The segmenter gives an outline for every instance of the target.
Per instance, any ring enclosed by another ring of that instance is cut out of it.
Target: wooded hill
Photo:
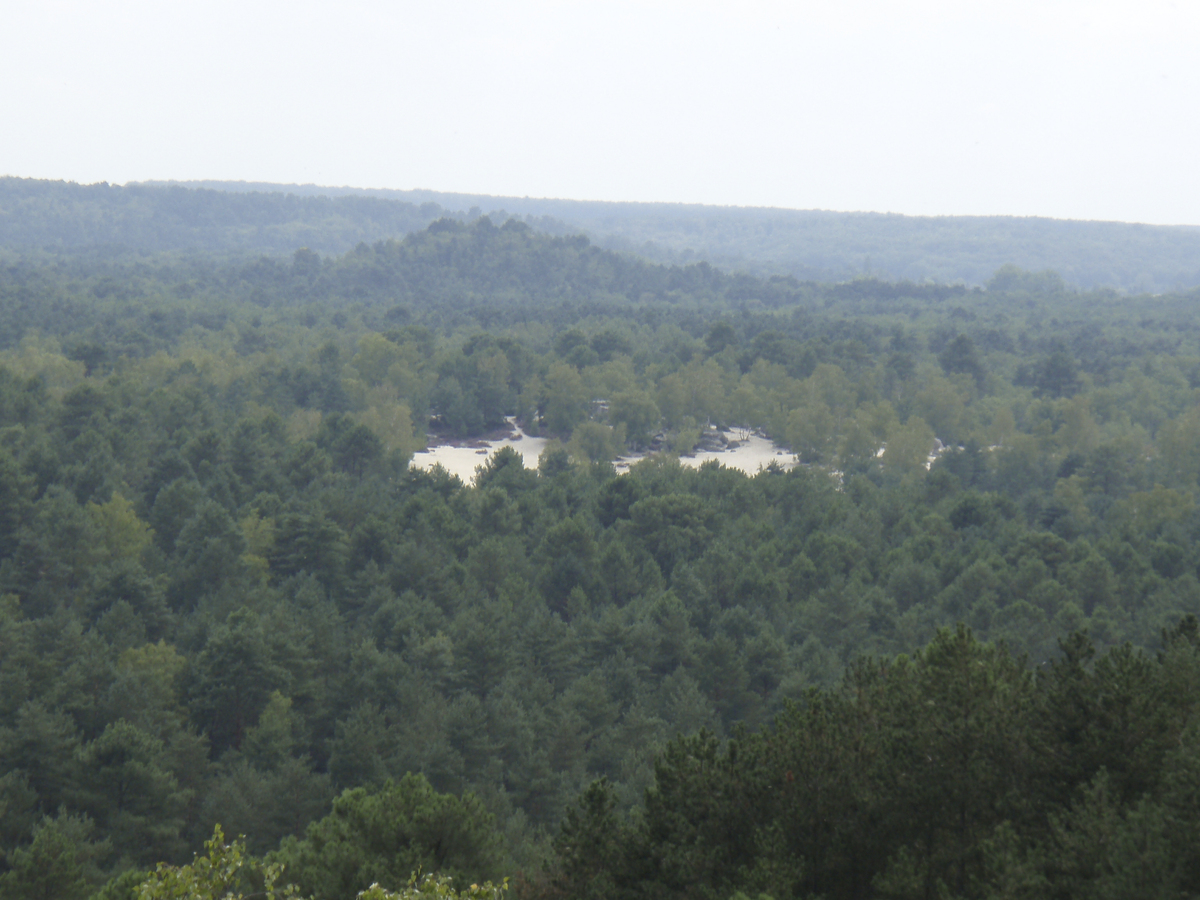
[[[407,237],[325,257],[310,250],[252,259],[192,254],[9,254],[0,270],[0,885],[4,897],[86,897],[113,877],[106,899],[126,898],[155,862],[185,863],[219,823],[320,897],[349,898],[375,880],[397,889],[416,865],[471,879],[522,873],[527,896],[999,896],[1117,895],[1131,883],[1192,892],[1195,626],[1185,617],[1200,613],[1200,336],[1195,291],[1154,297],[1069,289],[1057,276],[1002,267],[982,289],[860,279],[838,285],[728,274],[706,265],[666,268],[512,222],[441,220]],[[430,429],[476,437],[511,416],[554,440],[535,470],[510,453],[496,456],[471,483],[407,468]],[[716,465],[680,466],[708,422],[761,430],[800,455],[803,466],[749,477]],[[670,451],[617,477],[611,459],[659,433]],[[936,438],[951,448],[926,467]]]
[[[302,245],[323,253],[341,253],[363,241],[370,242],[419,230],[444,214],[441,207],[431,203],[420,205],[360,196],[310,197],[274,192],[252,194],[173,187],[116,186],[104,183],[88,185],[7,177],[0,178],[0,249],[116,253],[179,250],[226,254],[289,254]]]
[[[993,216],[914,217],[890,214],[531,199],[420,191],[398,191],[233,182],[146,183],[121,187],[0,178],[0,248],[195,250],[226,253],[289,253],[302,245],[321,253],[344,253],[360,242],[402,237],[445,215],[468,221],[488,212],[498,223],[515,214],[545,233],[562,236],[584,232],[598,245],[673,265],[704,261],[730,271],[744,271],[759,276],[790,275],[803,280],[838,281],[858,277],[982,285],[1001,265],[1012,264],[1029,271],[1053,269],[1071,285],[1157,293],[1200,285],[1200,232],[1199,228]]]
[[[550,234],[585,233],[601,246],[669,264],[704,261],[731,271],[743,271],[762,276],[788,274],[804,280],[839,281],[859,277],[981,285],[1002,265],[1013,264],[1027,270],[1056,270],[1070,284],[1086,288],[1111,287],[1133,292],[1161,292],[1200,284],[1200,228],[1007,216],[927,216],[660,203],[607,202],[488,196],[423,190],[401,191],[224,182],[187,182],[191,186],[227,191],[283,191],[308,196],[370,196],[416,203],[436,203],[447,209],[516,214]]]

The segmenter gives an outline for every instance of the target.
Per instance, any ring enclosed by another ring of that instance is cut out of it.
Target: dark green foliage
[[[172,761],[163,742],[128,722],[120,720],[107,726],[101,735],[81,748],[79,755],[80,777],[76,802],[95,817],[98,823],[118,846],[124,848],[138,863],[147,864],[178,854],[180,849],[175,843],[183,824],[182,815],[190,799],[189,792],[179,784],[171,769]]]
[[[556,864],[551,890],[564,896],[586,899],[613,897],[618,882],[626,881],[629,875],[621,870],[625,863],[622,856],[628,828],[620,819],[616,811],[616,798],[606,779],[595,782],[583,793],[578,802],[567,810],[554,845]]]
[[[422,776],[409,774],[397,782],[387,781],[375,792],[360,788],[345,792],[334,801],[332,813],[309,826],[303,840],[287,839],[274,858],[285,865],[285,876],[300,885],[302,891],[333,900],[352,900],[363,887],[375,883],[394,890],[404,885],[413,871],[441,872],[469,882],[494,877],[499,864],[499,843],[493,821],[476,798],[468,794],[460,798],[436,793]]]
[[[971,376],[975,381],[978,387],[982,389],[986,379],[986,374],[976,352],[974,343],[968,335],[959,335],[950,342],[939,356],[939,361],[946,373],[959,373]]]
[[[188,685],[189,705],[197,725],[205,730],[216,749],[239,748],[248,728],[257,720],[273,690],[289,687],[290,673],[275,661],[276,649],[259,619],[253,612],[243,608],[231,614],[226,622],[213,627],[194,663]]]
[[[660,755],[639,816],[626,821],[614,814],[611,790],[594,784],[565,818],[546,877],[524,888],[527,897],[580,896],[615,898],[758,895],[778,897],[1162,897],[1188,895],[1196,885],[1193,798],[1196,688],[1173,692],[1163,688],[1199,662],[1192,620],[1186,620],[1157,659],[1119,648],[1094,661],[1086,637],[1076,634],[1064,643],[1065,657],[1047,676],[1038,676],[1001,647],[978,643],[966,628],[939,631],[930,645],[912,657],[862,661],[832,690],[810,692],[764,731],[721,742],[706,733],[673,741]],[[1121,701],[1112,696],[1113,671],[1133,668],[1141,682]],[[1100,756],[1080,748],[1079,724],[1093,733]],[[1115,704],[1126,710],[1122,721],[1107,720],[1102,710]]]
[[[18,847],[8,854],[6,872],[0,876],[0,893],[8,900],[84,900],[91,895],[99,880],[100,870],[98,865],[111,850],[108,841],[97,842],[92,839],[94,831],[93,823],[85,816],[68,815],[61,809],[56,817],[46,817],[34,828],[32,842],[26,847]]]
[[[338,257],[306,251],[252,262],[163,256],[6,258],[0,275],[0,878],[28,863],[45,816],[90,822],[89,889],[131,867],[184,862],[218,822],[264,853],[326,816],[336,791],[366,791],[420,772],[427,791],[460,798],[459,820],[489,823],[485,876],[523,867],[531,887],[589,896],[858,896],[1035,892],[1050,882],[1118,893],[1133,875],[1096,856],[1107,840],[1140,849],[1157,879],[1194,892],[1195,630],[1184,616],[1200,612],[1195,493],[1200,487],[1200,342],[1189,294],[1144,298],[1069,293],[1051,279],[1006,271],[989,291],[865,280],[829,285],[725,274],[704,264],[670,269],[603,251],[583,240],[482,219],[454,221]],[[472,439],[509,433],[513,416],[528,434],[558,434],[537,463],[505,450],[482,464],[473,482],[406,466],[430,431]],[[682,450],[756,438],[754,429],[818,462],[749,476],[711,461],[696,469],[661,453],[618,475],[606,457],[641,446]],[[533,875],[566,810],[575,809],[559,844],[563,870]],[[426,848],[402,859],[472,869]],[[951,446],[929,465],[935,436]]]

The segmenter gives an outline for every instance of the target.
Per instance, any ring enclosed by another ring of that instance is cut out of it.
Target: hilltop
[[[1054,269],[1069,283],[1082,288],[1111,287],[1126,291],[1160,292],[1200,284],[1200,228],[1010,216],[909,216],[891,213],[708,206],[699,204],[612,202],[510,197],[417,190],[406,191],[303,185],[208,181],[183,183],[190,187],[231,192],[283,193],[303,197],[367,197],[476,213],[517,215],[551,233],[583,232],[602,247],[635,253],[654,261],[679,264],[704,260],[719,267],[764,276],[783,274],[814,281],[839,281],[867,275],[887,279],[982,285],[1000,266],[1011,263],[1030,271]]]
[[[434,192],[235,182],[142,183],[124,186],[0,178],[0,248],[16,251],[135,253],[170,251],[246,256],[289,254],[301,246],[322,254],[342,254],[360,244],[403,237],[445,217],[469,222],[486,213],[499,223],[514,215],[538,230],[555,236],[586,235],[596,246],[635,254],[651,261],[678,265],[703,261],[723,269],[766,277],[783,274],[810,281],[844,281],[862,277],[981,286],[1001,266],[1012,263],[1028,271],[1055,270],[1069,284],[1080,288],[1109,287],[1125,292],[1157,293],[1200,285],[1200,228],[1011,217],[918,217],[893,214],[541,199]]]

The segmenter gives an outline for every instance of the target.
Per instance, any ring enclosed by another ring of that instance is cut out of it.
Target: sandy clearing
[[[467,445],[442,444],[414,454],[411,466],[427,471],[440,464],[446,471],[457,476],[466,484],[472,483],[477,468],[487,462],[496,451],[503,447],[511,447],[521,454],[524,466],[531,469],[537,468],[539,458],[547,443],[547,438],[528,436],[513,424],[515,436],[497,441],[472,441]],[[692,455],[679,458],[682,465],[697,468],[709,459],[752,476],[774,461],[785,470],[798,465],[794,455],[761,435],[726,432],[727,439],[738,441],[738,446],[718,451],[700,451]],[[648,454],[637,454],[621,457],[613,463],[618,474],[628,472],[630,466],[645,458]]]

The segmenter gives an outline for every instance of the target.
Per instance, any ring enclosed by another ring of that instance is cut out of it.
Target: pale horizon
[[[719,4],[656,2],[577,6],[522,0],[502,7],[476,2],[439,4],[227,2],[162,4],[63,0],[16,9],[0,40],[5,128],[0,137],[0,171],[16,176],[93,183],[208,180],[344,186],[490,196],[938,216],[1002,216],[1200,226],[1200,123],[1191,113],[1200,90],[1200,5],[1151,0],[1142,3],[1030,2],[959,4],[941,0]]]

